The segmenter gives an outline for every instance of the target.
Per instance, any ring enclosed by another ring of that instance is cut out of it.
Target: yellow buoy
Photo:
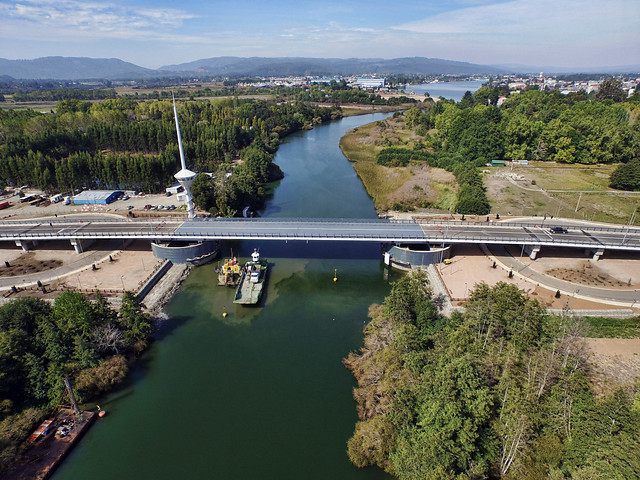
[[[337,269],[334,269],[334,276],[333,281],[336,282],[338,281],[337,274]]]
[[[222,315],[224,319],[225,317],[226,319],[227,315],[228,315],[226,311],[225,312],[224,311]]]

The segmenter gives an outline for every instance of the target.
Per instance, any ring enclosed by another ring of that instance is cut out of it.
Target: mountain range
[[[352,58],[348,59],[332,58],[280,57],[217,57],[198,60],[186,63],[163,66],[157,69],[149,69],[115,58],[100,58],[51,56],[28,60],[11,60],[0,58],[0,76],[23,80],[133,80],[170,77],[256,77],[287,76],[377,75],[405,74],[424,75],[498,75],[508,73],[544,71],[548,73],[587,72],[627,73],[640,71],[640,66],[606,67],[599,69],[544,67],[534,67],[522,65],[483,65],[435,58],[411,57],[390,59],[372,58]]]
[[[186,77],[214,77],[316,75],[356,75],[377,74],[381,75],[400,74],[439,75],[450,74],[454,75],[493,74],[505,73],[505,70],[497,67],[448,60],[419,57],[390,59],[359,59],[280,57],[271,58],[263,57],[217,57],[180,64],[163,66],[156,70],[144,68],[115,58],[107,59],[80,57],[44,57],[31,60],[9,60],[0,58],[0,76],[6,75],[16,79],[87,80],[105,79],[110,80],[122,80],[181,76]]]
[[[157,71],[145,68],[114,58],[107,59],[99,58],[50,56],[29,60],[9,60],[0,58],[0,76],[9,76],[15,79],[85,80],[98,79],[115,79],[142,78],[158,76]]]
[[[300,75],[358,75],[373,74],[384,75],[397,74],[442,75],[448,74],[455,75],[494,74],[506,73],[506,70],[497,67],[435,58],[411,57],[390,59],[374,58],[351,58],[347,59],[333,58],[277,57],[270,58],[262,57],[214,57],[176,65],[169,65],[160,67],[160,71],[189,72],[197,72],[212,75],[235,76],[277,76]]]

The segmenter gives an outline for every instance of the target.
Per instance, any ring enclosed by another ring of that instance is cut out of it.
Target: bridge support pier
[[[597,249],[585,249],[585,254],[588,255],[592,255],[592,259],[595,261],[598,261],[600,257],[604,254],[604,248],[599,248]]]
[[[524,247],[524,251],[528,254],[531,260],[535,260],[537,256],[541,249],[541,245],[525,245]]]
[[[30,250],[30,246],[36,247],[38,245],[38,241],[36,240],[15,240],[15,242],[16,246],[20,247],[24,250],[23,251],[27,252]]]
[[[75,250],[77,254],[83,253],[85,249],[91,245],[94,241],[93,239],[88,240],[73,238],[70,241]]]

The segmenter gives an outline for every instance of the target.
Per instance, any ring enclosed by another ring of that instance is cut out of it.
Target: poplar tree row
[[[52,192],[88,188],[124,188],[156,192],[171,184],[180,163],[171,101],[137,102],[133,100],[110,99],[95,103],[69,99],[58,102],[56,113],[44,114],[32,111],[0,110],[0,185],[33,185]],[[299,102],[294,104],[234,99],[189,102],[179,105],[179,118],[188,167],[195,171],[214,172],[223,166],[231,171],[231,162],[239,157],[241,152],[251,145],[272,154],[282,137],[304,127],[323,122],[340,115],[339,110],[309,106]]]

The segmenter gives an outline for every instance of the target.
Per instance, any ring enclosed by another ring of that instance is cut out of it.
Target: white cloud
[[[37,39],[52,38],[82,36],[88,33],[94,36],[121,38],[157,37],[156,31],[167,31],[181,27],[185,21],[197,17],[180,9],[127,7],[109,3],[96,3],[73,0],[25,0],[15,4],[0,2],[0,14],[4,20],[0,34],[6,38],[17,33],[21,38]]]
[[[595,38],[620,30],[637,35],[640,30],[640,3],[636,0],[611,0],[604,2],[600,0],[537,0],[533,2],[529,0],[515,0],[510,2],[458,9],[435,15],[431,17],[397,26],[391,28],[430,35],[464,35],[475,36],[492,35],[527,40],[533,37],[543,40],[547,38],[570,37],[582,39],[586,37]]]

